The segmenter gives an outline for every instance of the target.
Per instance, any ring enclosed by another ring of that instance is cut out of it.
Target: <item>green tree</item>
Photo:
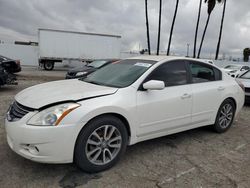
[[[161,27],[161,16],[162,12],[161,14],[162,10],[162,0],[160,0],[159,9],[159,20],[158,31],[158,35],[157,50],[157,55],[159,55],[160,45],[160,41]]]
[[[216,51],[215,60],[217,60],[218,59],[220,47],[222,35],[223,27],[225,15],[226,5],[227,1],[225,0],[224,1],[223,11],[222,14],[221,23],[219,37]]]
[[[149,27],[148,16],[148,2],[149,1],[145,0],[145,10],[146,24],[147,39],[148,51],[149,55],[151,55],[150,39]]]
[[[176,5],[174,15],[172,22],[172,24],[169,37],[169,41],[168,46],[167,55],[171,54],[170,53],[171,44],[173,31],[175,23],[177,13],[179,4],[179,0],[176,0]]]

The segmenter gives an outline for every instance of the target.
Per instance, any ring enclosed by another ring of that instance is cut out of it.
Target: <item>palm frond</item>
[[[216,4],[216,1],[221,2],[223,1],[221,0],[205,0],[205,3],[209,4],[208,5],[207,13],[210,15],[214,9]]]

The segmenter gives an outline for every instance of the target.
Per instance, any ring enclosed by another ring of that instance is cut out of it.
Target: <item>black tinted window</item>
[[[219,70],[215,68],[208,65],[202,64],[203,63],[190,62],[189,65],[191,73],[192,74],[191,77],[193,83],[199,83],[213,81],[220,80],[221,78],[221,74]]]
[[[173,62],[168,62],[162,65],[161,65],[154,70],[146,80],[146,81],[153,80],[157,80],[164,81],[166,87],[169,86],[173,86],[182,85],[187,83],[187,75],[185,63],[184,61],[171,61]]]
[[[221,80],[222,80],[222,74],[220,70],[216,68],[213,68],[215,75],[215,79],[216,81]]]

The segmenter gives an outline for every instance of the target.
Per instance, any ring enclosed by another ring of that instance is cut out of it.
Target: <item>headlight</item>
[[[88,74],[88,72],[78,72],[76,75],[76,76],[80,76]]]
[[[41,111],[33,116],[28,122],[27,124],[31,125],[42,126],[57,126],[65,116],[66,116],[72,111],[80,106],[80,104],[74,103],[65,103],[67,104],[63,104],[51,107],[42,111]]]

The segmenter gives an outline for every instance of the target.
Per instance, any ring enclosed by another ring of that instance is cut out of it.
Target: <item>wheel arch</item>
[[[112,116],[116,117],[121,120],[124,124],[125,125],[129,138],[131,135],[131,130],[130,125],[127,119],[122,115],[118,113],[110,112],[111,113],[107,113],[101,114],[97,116],[96,116],[88,121],[88,122],[96,118],[99,118],[103,116]]]
[[[236,100],[232,97],[227,97],[229,98],[226,98],[223,102],[226,100],[230,100],[234,103],[235,109],[236,111],[237,109],[237,104]]]
[[[124,124],[128,134],[128,137],[131,137],[131,128],[129,123],[127,119],[122,115],[118,113],[112,112],[108,112],[106,113],[100,114],[93,117],[88,120],[85,124],[86,125],[82,127],[79,132],[77,136],[77,137],[76,141],[77,140],[80,134],[80,133],[86,126],[88,124],[92,121],[98,118],[100,118],[106,116],[112,116],[117,118],[121,120]]]
[[[124,124],[128,134],[128,140],[130,139],[131,135],[131,130],[130,125],[127,119],[122,115],[118,113],[113,112],[110,112],[106,113],[100,114],[94,117],[93,117],[86,122],[85,126],[82,127],[78,133],[78,134],[75,141],[73,153],[73,162],[75,159],[75,150],[77,141],[79,137],[79,136],[84,129],[85,129],[86,125],[90,123],[92,121],[98,118],[100,118],[106,116],[112,116],[117,118],[121,120]]]

